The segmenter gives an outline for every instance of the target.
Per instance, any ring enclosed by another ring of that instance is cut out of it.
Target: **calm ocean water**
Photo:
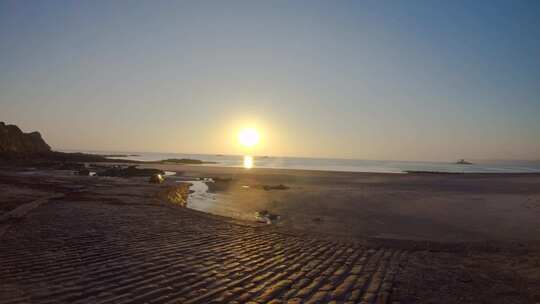
[[[471,160],[475,163],[471,165],[460,165],[452,163],[436,162],[398,161],[338,159],[316,158],[282,157],[273,157],[253,156],[253,168],[299,169],[307,170],[361,172],[402,173],[405,171],[428,171],[447,172],[470,173],[521,173],[540,172],[540,161],[491,161]],[[219,155],[197,154],[165,153],[131,152],[87,151],[75,151],[80,152],[100,154],[135,154],[138,156],[120,157],[116,159],[126,159],[144,161],[156,161],[171,158],[187,158],[215,162],[217,164],[205,164],[205,166],[244,167],[244,156],[238,155]]]

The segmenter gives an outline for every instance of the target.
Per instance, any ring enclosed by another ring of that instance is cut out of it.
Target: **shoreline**
[[[450,252],[464,252],[489,250],[518,251],[529,250],[540,251],[540,238],[528,240],[524,239],[490,239],[468,240],[432,240],[390,236],[370,236],[350,235],[327,231],[323,232],[285,226],[269,224],[202,211],[168,201],[161,194],[156,196],[169,208],[179,209],[202,218],[216,220],[235,225],[271,231],[276,233],[298,237],[305,237],[322,240],[334,240],[342,242],[351,242],[372,247],[382,246],[410,250],[424,250]],[[14,219],[21,218],[48,200],[57,199],[71,199],[70,195],[75,194],[84,188],[93,185],[115,184],[119,186],[133,184],[144,185],[142,192],[148,194],[156,189],[146,192],[153,187],[148,184],[145,178],[137,177],[82,177],[66,173],[70,170],[37,170],[37,175],[27,176],[17,175],[21,172],[19,167],[12,167],[11,175],[0,172],[0,184],[39,190],[47,189],[49,183],[42,184],[27,180],[27,178],[41,180],[46,177],[53,177],[57,185],[52,195],[44,195],[36,196],[36,200],[26,204],[22,204],[21,212],[15,209],[0,214],[0,224],[10,223]],[[347,174],[372,175],[395,175],[390,173],[377,173],[343,172]],[[161,185],[162,190],[177,184],[165,183]],[[189,181],[179,180],[180,183],[189,183]],[[200,167],[197,165],[188,165],[196,168]],[[277,170],[287,171],[290,169],[278,169]],[[328,173],[340,173],[336,172],[321,171]],[[264,168],[259,170],[276,170]],[[87,195],[94,195],[90,191]],[[311,169],[305,171],[312,173]],[[14,181],[9,179],[16,177]]]
[[[262,212],[279,217],[277,222],[271,224],[282,228],[356,239],[384,239],[451,242],[514,241],[540,241],[540,189],[534,186],[540,184],[540,173],[471,173],[467,174],[413,173],[403,174],[359,172],[343,172],[283,169],[254,168],[250,169],[213,166],[157,164],[139,164],[140,168],[175,172],[176,176],[169,176],[166,180],[173,184],[177,181],[210,178],[220,180],[220,185],[208,191],[213,197],[199,202],[199,206],[186,206],[206,213],[256,223],[260,218],[256,215]],[[141,180],[136,177],[108,177],[82,176],[80,180],[86,183],[94,183],[110,180]],[[123,163],[108,163],[98,162],[99,166],[118,165]],[[22,167],[11,167],[14,172],[21,171]],[[44,170],[28,170],[24,175],[31,173]]]
[[[268,158],[264,158],[255,162],[250,170],[270,169],[275,170],[292,170],[322,172],[362,173],[399,174],[540,174],[540,165],[533,161],[517,161],[511,166],[503,162],[491,164],[487,163],[464,165],[443,162],[411,161],[382,161],[335,159],[298,158]],[[51,151],[34,154],[22,154],[18,156],[11,154],[0,154],[0,164],[3,160],[24,166],[33,165],[41,167],[64,167],[80,163],[109,164],[150,165],[182,165],[186,166],[191,165],[206,167],[231,168],[245,169],[240,156],[235,156],[234,160],[223,161],[217,156],[211,159],[200,158],[201,155],[172,154],[164,155],[158,160],[111,158],[111,154],[92,154],[76,152],[72,153]],[[299,160],[297,163],[290,163],[291,159]],[[524,167],[523,163],[530,163]]]
[[[457,241],[462,240],[473,241],[511,239],[520,240],[540,240],[540,226],[537,219],[540,214],[540,189],[534,186],[540,183],[540,173],[408,174],[343,172],[255,168],[251,169],[209,166],[169,165],[142,165],[163,170],[179,172],[180,177],[215,178],[230,180],[222,186],[218,193],[226,197],[204,211],[234,217],[237,211],[249,217],[264,210],[281,217],[278,226],[303,230],[359,237],[388,237],[399,239]]]
[[[21,217],[3,216],[9,220],[0,223],[0,274],[5,280],[4,288],[0,289],[0,299],[9,299],[15,302],[68,301],[117,302],[121,299],[137,302],[155,301],[162,304],[174,299],[183,303],[246,302],[268,303],[273,299],[281,301],[328,302],[332,299],[372,296],[388,299],[385,303],[404,302],[431,303],[441,298],[450,303],[461,303],[465,296],[471,302],[527,303],[540,296],[537,287],[540,280],[540,240],[448,240],[444,241],[373,237],[360,234],[338,235],[339,229],[313,229],[309,226],[269,225],[201,212],[162,200],[158,194],[176,183],[171,180],[162,184],[150,184],[145,177],[121,177],[79,176],[68,170],[36,170],[21,172],[19,167],[8,170],[0,168],[0,202],[18,204],[24,212],[17,212]],[[357,225],[371,218],[382,219],[393,209],[382,208],[379,213],[364,214],[380,204],[369,206],[370,194],[391,193],[387,198],[406,207],[415,205],[408,194],[416,186],[405,181],[411,179],[421,184],[441,178],[443,183],[430,184],[431,192],[447,196],[449,179],[471,180],[462,176],[439,176],[304,172],[264,170],[255,174],[222,169],[220,173],[234,177],[228,192],[235,196],[235,185],[283,182],[292,188],[281,190],[267,190],[257,187],[236,197],[243,208],[266,202],[267,195],[292,195],[295,199],[287,203],[291,215],[314,211],[336,216],[345,223],[352,218]],[[504,177],[484,178],[492,182],[500,178],[506,183],[538,182],[538,178]],[[204,176],[220,170],[205,171],[199,166],[179,166],[188,174]],[[352,209],[339,210],[358,201],[346,199],[355,195],[355,188],[368,196]],[[363,287],[351,287],[350,281],[362,280]],[[428,228],[440,229],[437,223],[426,223]],[[384,225],[400,223],[396,217]],[[413,215],[426,206],[412,209]],[[316,225],[328,225],[330,218]],[[322,193],[313,193],[314,188],[321,188]],[[353,213],[360,206],[362,213]],[[359,229],[378,224],[373,222]],[[507,189],[521,190],[511,185]]]
[[[142,165],[154,164],[155,165],[174,165],[195,166],[225,168],[233,168],[251,170],[288,170],[303,171],[326,172],[349,173],[366,173],[389,174],[468,174],[466,175],[473,174],[540,174],[540,171],[503,171],[503,170],[487,172],[475,171],[451,171],[429,170],[420,170],[380,171],[373,170],[373,171],[365,170],[367,171],[349,170],[312,168],[297,168],[275,167],[267,167],[261,166],[259,167],[255,166],[251,168],[246,168],[240,165],[232,166],[221,165],[218,163],[197,164],[181,163],[168,163],[160,161],[133,161],[136,163]],[[122,163],[121,159],[116,163]]]
[[[410,171],[416,172],[466,173],[540,173],[540,161],[532,160],[477,160],[472,163],[463,164],[451,161],[410,161],[388,160],[343,159],[329,158],[289,157],[269,157],[261,156],[255,158],[254,168],[302,170],[318,171],[353,172],[394,173],[398,174]],[[168,162],[179,164],[194,164],[208,166],[231,167],[243,168],[243,155],[237,155],[188,154],[184,153],[154,153],[128,152],[135,156],[106,158],[111,162],[130,162],[142,164],[158,164]],[[110,156],[114,152],[106,151],[101,152],[95,151],[87,155],[94,156]]]
[[[521,176],[525,177],[530,176],[540,176],[540,172],[441,172],[437,171],[383,172],[357,171],[343,171],[327,170],[307,169],[285,168],[253,168],[247,169],[243,167],[222,166],[216,165],[202,165],[180,164],[144,163],[139,163],[138,166],[142,168],[154,168],[158,169],[167,168],[162,170],[171,171],[178,169],[188,169],[179,171],[201,171],[218,174],[251,174],[256,175],[277,173],[278,174],[296,173],[306,175],[347,175],[370,176],[439,176],[490,176],[494,177],[501,176],[513,176],[517,177]],[[103,164],[121,164],[123,163],[112,162]],[[124,163],[124,165],[133,165],[129,163]]]
[[[120,301],[166,303],[173,300],[184,303],[232,302],[245,303],[252,301],[259,303],[281,302],[329,302],[333,299],[373,297],[385,299],[384,303],[407,302],[431,303],[436,299],[444,298],[448,303],[460,303],[464,297],[475,303],[480,301],[523,303],[538,295],[538,244],[509,242],[445,243],[376,239],[348,239],[293,230],[273,226],[252,224],[215,216],[156,200],[151,194],[165,185],[148,184],[143,178],[97,178],[68,175],[58,176],[52,174],[47,180],[42,176],[32,177],[46,188],[63,188],[68,191],[64,197],[50,199],[12,223],[0,237],[3,248],[0,252],[0,274],[4,280],[4,288],[0,289],[0,299],[16,302],[116,302]],[[353,287],[350,282],[358,279],[362,287]],[[22,177],[24,182],[33,182]]]

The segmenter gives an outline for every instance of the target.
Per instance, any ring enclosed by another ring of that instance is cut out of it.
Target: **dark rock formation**
[[[11,156],[25,156],[49,152],[51,149],[49,145],[44,141],[39,132],[24,133],[16,125],[7,125],[3,122],[0,122],[0,154]]]
[[[164,175],[164,171],[157,169],[146,168],[140,169],[135,166],[130,166],[126,168],[123,168],[119,166],[115,166],[107,169],[103,171],[97,173],[98,176],[122,177],[150,177],[157,174]]]
[[[256,189],[262,189],[266,191],[275,190],[287,190],[291,188],[287,186],[282,184],[275,185],[271,185],[261,184],[259,185],[252,185],[251,188]]]
[[[128,160],[110,159],[103,155],[80,153],[71,153],[52,151],[49,145],[44,141],[39,132],[24,133],[16,125],[10,125],[0,122],[0,162],[6,162],[13,166],[29,166],[35,168],[44,168],[66,170],[71,170],[78,174],[87,175],[85,171],[80,172],[78,171],[86,169],[87,163],[111,162],[122,163],[142,163],[138,161]],[[122,169],[116,168],[109,170],[109,166],[99,168],[106,176],[150,176],[157,173],[163,174],[162,170],[148,169]]]
[[[39,167],[74,167],[74,163],[83,162],[112,162],[135,163],[137,161],[125,160],[112,160],[100,155],[80,153],[69,153],[52,151],[50,146],[44,140],[39,132],[24,133],[16,125],[7,125],[3,122],[0,122],[0,159],[8,160],[18,162],[23,162],[27,165],[31,165]],[[80,165],[76,165],[77,167],[72,170],[80,170]]]
[[[168,164],[168,163],[179,164],[216,164],[216,162],[206,161],[204,161],[196,159],[188,159],[184,158],[180,159],[172,158],[171,159],[167,159],[159,161],[159,163]]]
[[[267,210],[262,210],[260,211],[255,213],[256,220],[259,222],[261,222],[269,224],[275,224],[279,222],[281,218],[281,216],[280,215],[271,213]]]
[[[137,157],[141,155],[138,154],[102,154],[104,155],[100,155],[107,158],[112,157]]]
[[[187,205],[187,201],[190,193],[189,187],[193,184],[189,183],[180,183],[177,185],[168,187],[163,191],[158,194],[158,197],[168,202],[179,205],[184,207]]]
[[[112,161],[100,155],[93,154],[79,153],[71,153],[52,151],[47,153],[43,153],[39,155],[43,158],[51,161],[64,162],[62,163],[69,162],[110,162]],[[121,161],[124,162],[132,162],[130,161]]]
[[[78,171],[77,170],[77,175],[86,176],[90,176],[90,172],[91,174],[90,170],[86,169],[82,169]]]
[[[154,174],[150,177],[149,182],[151,183],[160,184],[164,182],[164,177],[160,174]]]

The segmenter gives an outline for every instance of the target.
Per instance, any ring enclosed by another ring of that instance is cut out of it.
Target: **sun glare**
[[[245,155],[243,161],[243,165],[245,169],[250,169],[252,168],[254,164],[253,157],[248,155]]]
[[[252,147],[258,144],[260,140],[260,138],[259,134],[257,130],[253,128],[244,128],[239,132],[238,136],[238,140],[241,145],[247,147]]]

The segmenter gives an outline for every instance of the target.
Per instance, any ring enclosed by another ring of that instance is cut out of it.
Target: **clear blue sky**
[[[0,120],[20,125],[26,131],[39,130],[54,148],[215,153],[242,153],[234,142],[235,130],[243,125],[254,125],[261,130],[263,141],[257,153],[280,155],[412,160],[453,160],[459,158],[540,159],[540,1],[434,1],[0,1]]]

